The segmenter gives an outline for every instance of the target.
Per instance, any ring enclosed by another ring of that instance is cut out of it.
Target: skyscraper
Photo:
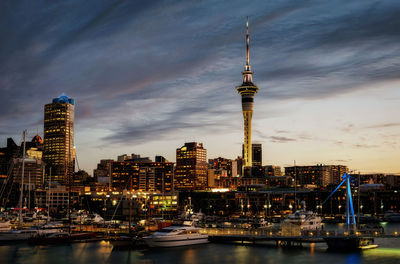
[[[262,144],[251,144],[252,146],[252,166],[262,166]],[[244,143],[242,146],[242,155],[244,158],[244,152],[245,148],[244,147]]]
[[[75,100],[63,94],[56,98],[53,99],[52,103],[44,105],[44,148],[43,159],[46,163],[46,179],[47,181],[51,169],[51,182],[58,182],[62,184],[68,184],[71,179],[74,169],[74,112]]]
[[[243,77],[243,81],[241,85],[236,88],[238,92],[242,98],[242,109],[244,120],[244,153],[243,157],[245,162],[244,161],[244,166],[252,166],[252,154],[251,125],[253,109],[254,95],[259,89],[253,82],[252,77],[253,71],[252,73],[251,68],[249,62],[249,43],[248,22],[247,18],[246,25],[246,63],[244,69],[242,73]]]
[[[175,186],[175,189],[180,190],[203,190],[207,188],[207,175],[208,165],[206,159],[206,149],[203,148],[203,143],[192,142],[191,143],[187,143],[182,147],[177,149],[176,154]]]

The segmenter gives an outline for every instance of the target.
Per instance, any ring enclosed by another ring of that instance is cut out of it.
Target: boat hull
[[[361,250],[364,248],[368,248],[369,246],[373,245],[375,239],[371,238],[349,237],[326,237],[324,239],[328,246],[329,251],[330,250],[347,251],[356,251]]]
[[[162,238],[158,238],[150,237],[144,238],[144,240],[149,247],[173,247],[186,246],[191,245],[204,244],[209,242],[208,237],[209,236],[203,235],[199,236],[198,236],[191,238],[186,237]]]
[[[58,244],[69,243],[70,241],[70,236],[68,235],[64,235],[66,236],[56,237],[40,237],[32,238],[28,240],[28,243],[32,245],[47,245]]]
[[[0,242],[17,241],[24,241],[28,240],[33,237],[38,233],[34,232],[25,232],[12,231],[8,232],[0,232]]]

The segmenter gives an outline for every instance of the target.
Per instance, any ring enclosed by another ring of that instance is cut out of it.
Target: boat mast
[[[23,194],[24,176],[24,168],[25,158],[26,140],[26,130],[24,130],[23,135],[24,140],[23,147],[22,167],[21,184],[20,192],[19,205],[19,217],[18,226],[20,229],[22,222],[22,206]]]
[[[51,168],[52,170],[51,166],[49,169],[49,174],[48,189],[48,203],[47,218],[47,223],[49,222],[50,218],[50,210],[51,194]]]
[[[360,218],[360,197],[361,199],[360,194],[360,171],[358,174],[358,197],[357,201],[358,203],[357,208],[358,206],[357,211],[358,209],[357,216],[357,224],[359,228]]]
[[[165,196],[164,181],[164,177],[165,175],[163,171],[162,173],[162,194],[163,204],[161,209],[162,213],[162,218],[164,221],[164,214],[165,200]]]
[[[297,200],[296,193],[297,189],[296,191],[297,187],[297,172],[296,161],[294,160],[295,173],[294,188],[294,195],[295,209],[294,211],[298,210],[297,209]]]
[[[30,207],[31,203],[30,205],[31,197],[30,193],[31,191],[31,174],[29,171],[28,184],[28,209],[30,212]]]
[[[130,176],[130,188],[129,197],[130,195],[129,204],[129,233],[131,233],[131,229],[132,215],[132,173]]]

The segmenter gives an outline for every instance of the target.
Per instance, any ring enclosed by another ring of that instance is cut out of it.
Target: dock
[[[250,230],[230,228],[208,228],[203,230],[203,232],[209,234],[209,240],[213,242],[228,243],[251,243],[256,244],[262,242],[273,242],[276,246],[283,247],[294,247],[303,246],[303,244],[318,243],[326,243],[329,248],[344,249],[373,248],[374,239],[395,238],[400,238],[398,231],[390,234],[375,232],[356,232],[315,230],[311,231],[291,232],[286,232],[263,229]]]

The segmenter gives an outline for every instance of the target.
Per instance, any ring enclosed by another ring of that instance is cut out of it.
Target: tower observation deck
[[[241,85],[236,88],[238,92],[242,98],[242,109],[244,120],[244,150],[243,152],[244,166],[252,166],[252,149],[251,128],[253,109],[254,100],[254,96],[257,92],[259,88],[253,83],[252,77],[253,73],[250,66],[249,59],[249,40],[248,21],[247,17],[246,24],[246,63],[244,69],[242,73],[243,77],[243,81]]]

